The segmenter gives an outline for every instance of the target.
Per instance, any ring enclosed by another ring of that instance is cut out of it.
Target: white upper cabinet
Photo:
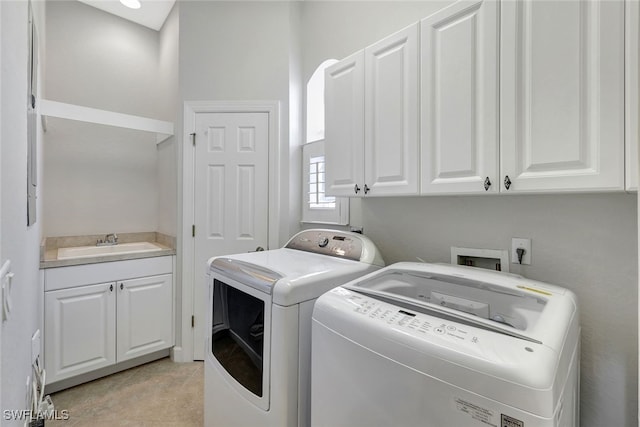
[[[388,37],[365,49],[365,178],[362,192],[376,196],[418,194],[419,186],[419,109],[418,76],[419,72],[418,51],[418,25],[415,24]]]
[[[326,194],[334,196],[354,196],[361,195],[364,181],[364,52],[360,51],[325,69],[325,148],[326,170]]]
[[[515,0],[501,2],[501,70],[500,129],[501,191],[516,192],[598,191],[624,189],[624,2],[618,0],[604,1],[547,1]]]
[[[413,195],[419,192],[419,147],[418,28],[415,24],[327,68],[325,75],[325,123],[326,195],[355,197],[364,196]]]
[[[498,5],[497,1],[476,0],[472,1],[460,1],[421,21],[421,189],[423,194],[462,193],[497,193],[499,189],[498,150],[498,109],[499,87],[498,60]]]

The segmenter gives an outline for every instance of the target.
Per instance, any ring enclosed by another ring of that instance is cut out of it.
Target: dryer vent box
[[[458,265],[462,265],[492,270],[509,272],[509,264],[508,251],[506,250],[482,249],[451,247],[451,264]]]

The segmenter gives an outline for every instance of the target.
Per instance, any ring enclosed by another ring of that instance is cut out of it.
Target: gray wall
[[[637,288],[637,241],[636,196],[621,194],[581,195],[391,198],[368,199],[362,202],[364,232],[378,245],[388,263],[400,261],[416,261],[417,256],[429,262],[450,262],[450,246],[477,248],[509,249],[512,236],[532,238],[532,266],[511,265],[511,271],[533,279],[556,284],[570,289],[577,294],[581,312],[582,337],[581,402],[582,426],[637,426],[637,347],[638,343]]]
[[[27,88],[27,62],[28,7],[26,1],[1,1],[0,6],[0,87],[1,92],[0,103],[0,181],[1,185],[0,196],[0,263],[10,259],[14,275],[11,293],[13,308],[10,318],[0,324],[0,401],[2,410],[18,410],[27,409],[26,379],[32,374],[31,363],[31,336],[41,325],[42,290],[39,285],[39,243],[42,236],[42,205],[38,203],[38,221],[30,227],[26,226],[27,144],[26,100]],[[40,48],[44,50],[44,2],[37,1],[33,4],[37,27],[40,32]],[[10,421],[3,418],[2,426],[22,426],[24,422],[16,420]],[[37,197],[42,195],[42,175],[39,173]],[[40,55],[40,67],[44,66],[44,56]],[[42,147],[41,138],[37,145]]]
[[[175,188],[167,181],[176,177],[170,156],[172,140],[157,148],[154,134],[51,118],[49,122],[44,144],[44,231],[47,236],[72,235],[117,232],[156,231],[162,218],[162,232],[175,232],[175,204],[167,208],[175,199]],[[57,1],[47,4],[46,99],[141,116],[174,120],[176,115],[177,71],[177,29],[172,28],[163,33],[162,41],[159,33],[75,1]]]
[[[183,101],[209,100],[274,100],[280,102],[281,147],[280,166],[280,209],[281,215],[279,239],[282,243],[297,229],[300,215],[299,209],[290,209],[300,195],[291,193],[290,188],[299,184],[300,170],[290,170],[290,152],[300,143],[290,139],[289,127],[290,121],[290,79],[292,51],[296,49],[291,20],[299,6],[295,2],[233,1],[189,1],[180,3],[180,89]]]
[[[388,263],[399,261],[416,261],[416,256],[431,262],[450,262],[450,246],[478,248],[509,249],[511,237],[528,237],[532,239],[533,264],[522,268],[512,264],[512,271],[530,278],[557,284],[572,289],[578,295],[582,319],[582,355],[581,425],[585,427],[618,426],[637,426],[638,392],[638,309],[638,276],[636,196],[623,194],[590,195],[421,197],[354,199],[351,203],[351,225],[363,225],[365,233],[376,242]],[[317,66],[326,59],[344,57],[430,14],[445,2],[330,2],[312,1],[303,3],[303,81],[307,81]]]
[[[165,92],[164,103],[157,117],[176,123],[181,120],[179,116],[182,112],[180,106],[179,83],[179,5],[175,4],[159,33],[159,63],[158,72],[159,84],[158,88]],[[179,136],[174,136],[157,146],[158,220],[157,231],[172,236],[177,236],[177,217],[178,204],[177,197],[177,171],[178,155],[177,151]]]

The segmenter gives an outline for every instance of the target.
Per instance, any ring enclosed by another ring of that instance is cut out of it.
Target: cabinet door
[[[365,49],[365,193],[375,196],[394,195],[409,195],[418,193],[419,144],[418,133],[419,128],[418,43],[418,23],[388,37]]]
[[[116,360],[115,347],[116,335],[116,300],[115,283],[106,283],[45,292],[45,367],[47,371],[47,382],[53,382],[114,364]]]
[[[361,196],[364,178],[364,53],[361,51],[325,69],[325,142],[326,194],[332,196]]]
[[[118,282],[117,333],[117,358],[119,362],[171,347],[173,342],[172,275],[167,274]]]
[[[586,1],[547,1],[515,0],[501,3],[501,139],[501,177],[511,185],[501,183],[501,191],[518,192],[531,192],[624,190],[624,3],[620,0]]]
[[[498,2],[490,0],[460,1],[421,21],[421,192],[425,194],[498,192],[499,187],[498,156],[498,30]]]

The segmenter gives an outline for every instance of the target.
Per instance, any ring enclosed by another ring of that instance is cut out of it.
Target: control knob
[[[322,248],[326,247],[328,245],[329,241],[330,240],[326,237],[321,237],[318,242],[318,246]]]

